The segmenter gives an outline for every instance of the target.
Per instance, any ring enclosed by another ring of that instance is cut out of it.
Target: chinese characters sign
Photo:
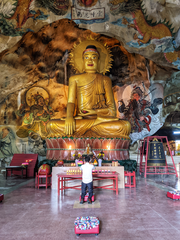
[[[98,8],[90,10],[78,9],[74,7],[72,7],[71,10],[71,19],[74,20],[85,20],[100,19],[104,19],[105,15],[105,8]]]
[[[162,142],[154,141],[153,139],[153,142],[149,142],[148,157],[147,165],[150,166],[164,166],[165,164],[165,156]]]

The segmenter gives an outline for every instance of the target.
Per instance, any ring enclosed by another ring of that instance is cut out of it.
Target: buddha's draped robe
[[[69,82],[69,86],[68,103],[74,103],[76,106],[75,127],[75,131],[72,136],[77,137],[104,137],[106,138],[111,137],[111,138],[115,137],[119,138],[121,137],[125,137],[129,138],[131,127],[129,122],[125,120],[119,120],[116,116],[116,111],[111,81],[109,77],[98,74],[91,75],[85,74],[77,75],[70,78]],[[61,137],[66,136],[65,131],[65,120],[57,120],[53,119],[48,122],[47,127],[48,137]],[[96,111],[97,115],[84,116],[84,112],[85,113],[92,109]]]

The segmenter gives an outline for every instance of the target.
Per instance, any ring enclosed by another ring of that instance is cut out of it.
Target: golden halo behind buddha
[[[76,71],[78,73],[82,73],[84,72],[83,67],[84,66],[83,61],[83,53],[86,48],[89,45],[95,45],[100,55],[98,70],[99,73],[101,73],[105,74],[111,68],[113,59],[111,58],[112,56],[108,47],[102,43],[96,40],[91,38],[92,39],[87,39],[83,41],[79,41],[81,42],[77,45],[74,45],[74,46],[70,53],[70,63]]]

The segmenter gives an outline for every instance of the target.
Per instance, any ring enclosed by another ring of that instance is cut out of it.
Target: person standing
[[[88,203],[91,204],[92,204],[93,188],[93,183],[92,170],[95,169],[94,165],[89,164],[90,158],[91,157],[87,156],[85,158],[85,164],[81,166],[82,174],[82,180],[81,191],[82,191],[81,195],[81,199],[80,204],[83,204],[84,202],[84,198],[86,194],[86,189],[87,187],[89,192]]]

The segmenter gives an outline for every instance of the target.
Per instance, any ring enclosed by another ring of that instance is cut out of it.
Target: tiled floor
[[[39,190],[34,188],[34,179],[25,180],[14,177],[6,179],[0,174],[0,193],[5,193],[4,200],[0,205],[0,239],[5,240],[48,240],[66,240],[81,239],[126,240],[130,239],[147,240],[151,239],[160,240],[167,240],[171,239],[176,240],[180,240],[180,201],[175,201],[166,197],[167,191],[173,188],[179,189],[179,183],[175,176],[149,176],[145,179],[137,175],[137,188],[128,189],[119,189],[119,195],[117,196],[112,191],[95,189],[95,197],[97,202],[93,203],[91,207],[81,206],[77,204],[80,192],[76,190],[69,190],[58,197],[55,190],[40,188]],[[74,232],[74,221],[77,216],[90,216],[97,216],[100,220],[100,233],[98,236],[92,235],[84,235],[76,236]],[[100,207],[94,207],[96,203]]]

